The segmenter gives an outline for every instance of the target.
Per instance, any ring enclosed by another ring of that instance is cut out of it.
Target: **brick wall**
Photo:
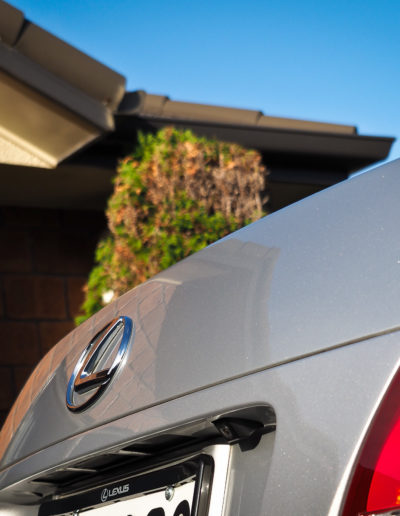
[[[95,246],[106,225],[104,214],[96,212],[49,210],[28,208],[4,208],[0,209],[0,426],[3,421],[16,396],[33,368],[44,354],[59,340],[74,327],[73,320],[78,311],[83,298],[82,287],[92,266]]]

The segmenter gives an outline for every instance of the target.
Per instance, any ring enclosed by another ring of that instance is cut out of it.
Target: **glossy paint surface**
[[[4,470],[0,475],[0,515],[10,515],[3,501],[20,481],[36,473],[56,468],[79,458],[95,455],[116,445],[134,441],[144,436],[155,435],[194,422],[204,420],[223,411],[245,406],[268,403],[275,408],[277,419],[276,432],[266,435],[254,450],[243,452],[235,446],[231,474],[228,514],[234,516],[262,516],[266,514],[288,516],[299,514],[311,516],[337,515],[347,478],[354,460],[354,454],[391,377],[397,369],[400,355],[400,333],[395,333],[302,359],[193,393],[108,423],[49,447]],[[29,516],[36,515],[36,508],[31,506]]]
[[[213,386],[371,336],[394,331],[400,327],[400,243],[399,232],[400,210],[400,164],[395,162],[334,187],[249,226],[176,265],[117,300],[60,342],[44,359],[21,394],[2,432],[0,443],[3,467],[48,446],[122,417]],[[126,366],[97,404],[81,414],[70,414],[65,405],[66,386],[80,354],[95,333],[119,314],[129,316],[137,327]]]

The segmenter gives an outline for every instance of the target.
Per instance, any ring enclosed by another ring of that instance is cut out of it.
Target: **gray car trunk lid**
[[[61,341],[43,360],[21,394],[2,431],[2,465],[15,461],[51,444],[128,414],[210,386],[398,328],[400,299],[400,242],[399,233],[400,211],[400,162],[394,162],[334,187],[263,219],[231,235],[165,271],[108,306]],[[82,413],[72,413],[65,406],[66,385],[80,355],[94,334],[117,315],[128,315],[135,324],[135,336],[126,365],[96,404]]]

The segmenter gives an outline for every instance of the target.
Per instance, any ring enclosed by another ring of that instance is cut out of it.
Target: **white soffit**
[[[20,165],[43,168],[53,168],[57,164],[47,155],[41,159],[38,155],[37,149],[27,149],[26,142],[17,142],[14,136],[9,134],[0,127],[0,162],[5,164]]]
[[[54,168],[62,160],[98,137],[103,131],[67,109],[6,74],[0,71],[0,137],[1,141],[0,154],[0,163],[8,163],[47,168]]]
[[[115,130],[114,113],[124,94],[126,81],[123,76],[26,19],[21,11],[4,1],[0,0],[0,163],[46,168],[54,168],[62,161],[101,136]]]

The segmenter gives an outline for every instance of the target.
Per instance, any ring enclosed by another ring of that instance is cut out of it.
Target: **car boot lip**
[[[295,497],[302,514],[328,514],[332,503],[341,504],[361,446],[376,411],[399,365],[398,343],[400,291],[398,284],[400,253],[397,236],[400,217],[400,194],[399,164],[394,162],[335,186],[246,227],[173,266],[113,302],[61,340],[39,364],[20,395],[3,428],[0,441],[0,502],[43,504],[77,486],[103,488],[104,504],[124,496],[125,478],[157,468],[161,471],[193,452],[199,454],[208,446],[230,445],[232,475],[230,503],[240,503],[237,492],[248,494],[236,484],[251,478],[260,498],[266,490],[277,514],[281,490],[273,490],[274,485],[298,494],[288,501],[287,515],[296,511]],[[319,487],[319,495],[310,503],[311,479],[326,478],[327,482]],[[112,468],[127,471],[110,484]],[[178,484],[171,482],[162,488],[170,487],[169,497]],[[296,488],[293,475],[303,478]]]

